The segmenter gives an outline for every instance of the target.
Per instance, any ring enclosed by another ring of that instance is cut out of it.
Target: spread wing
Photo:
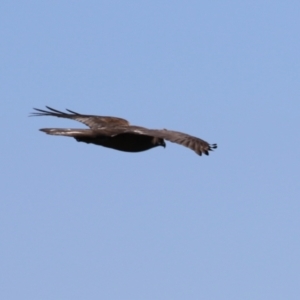
[[[212,151],[217,148],[217,144],[211,144],[201,139],[181,132],[173,131],[165,129],[159,130],[154,130],[135,126],[131,126],[124,132],[129,133],[138,134],[151,136],[164,139],[171,142],[176,143],[189,148],[194,151],[199,155],[205,154],[209,156],[209,151]]]
[[[62,118],[71,119],[82,123],[86,125],[92,129],[95,129],[110,126],[128,126],[129,124],[130,123],[126,120],[121,118],[91,115],[86,115],[77,113],[73,111],[66,109],[69,113],[62,112],[47,106],[45,107],[49,110],[44,110],[35,108],[33,109],[37,111],[31,114],[31,116],[53,116]]]

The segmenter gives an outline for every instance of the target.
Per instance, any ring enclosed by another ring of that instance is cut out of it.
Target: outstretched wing
[[[141,127],[131,126],[125,132],[130,132],[136,134],[147,135],[155,137],[164,139],[171,142],[176,143],[189,148],[194,151],[199,155],[205,154],[209,156],[209,151],[212,151],[217,148],[217,144],[211,144],[199,138],[180,132],[167,130],[167,129],[158,130],[154,130]]]
[[[89,115],[80,114],[70,110],[66,109],[69,113],[62,112],[47,106],[45,107],[49,110],[45,110],[34,108],[36,111],[31,114],[31,116],[53,116],[63,118],[71,119],[82,123],[86,125],[92,129],[95,129],[110,126],[128,126],[129,122],[126,120],[121,118],[101,116]]]

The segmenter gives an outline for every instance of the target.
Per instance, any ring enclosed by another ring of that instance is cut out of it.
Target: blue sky
[[[0,84],[2,142],[0,204],[0,295],[1,299],[145,299],[299,299],[300,245],[299,133],[300,61],[299,18],[300,4],[296,1],[65,1],[7,1],[0,4],[1,63]],[[45,127],[84,127],[73,121],[47,117],[27,118],[33,107],[42,108],[46,105],[62,110],[66,108],[84,113],[124,117],[133,124],[153,128],[167,128],[195,135],[219,146],[209,157],[200,157],[186,148],[173,144],[136,154],[130,154],[81,143],[69,138],[47,136],[37,129]]]

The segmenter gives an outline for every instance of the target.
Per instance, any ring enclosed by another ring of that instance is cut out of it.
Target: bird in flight
[[[59,111],[47,106],[45,107],[49,110],[45,110],[34,108],[35,112],[31,113],[31,116],[52,116],[62,118],[71,119],[82,123],[88,126],[90,129],[48,128],[43,128],[39,130],[50,135],[66,136],[75,138],[79,142],[91,143],[121,151],[130,152],[139,152],[151,149],[158,146],[166,147],[165,140],[182,145],[194,151],[199,155],[205,154],[209,156],[209,152],[217,148],[217,144],[210,144],[203,140],[193,136],[180,132],[163,129],[159,130],[155,129],[148,129],[143,127],[130,125],[128,121],[123,118],[80,114],[67,109],[68,113]]]

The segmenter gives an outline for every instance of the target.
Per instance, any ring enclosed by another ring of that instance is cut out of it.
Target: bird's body
[[[128,133],[118,133],[121,128],[119,126],[117,130],[113,128],[94,129],[60,129],[56,128],[50,129],[39,129],[48,134],[53,135],[68,136],[73,137],[79,142],[91,143],[97,145],[102,146],[113,149],[128,152],[139,152],[147,150],[157,146],[165,146],[163,139],[161,139],[146,135],[139,135]]]
[[[83,123],[89,127],[89,129],[71,129],[49,128],[39,129],[47,134],[54,135],[66,136],[75,138],[79,142],[90,143],[126,152],[138,152],[145,151],[158,146],[162,146],[165,147],[165,139],[172,142],[180,144],[194,150],[197,154],[202,155],[202,153],[207,154],[218,146],[215,144],[210,144],[198,138],[176,131],[148,129],[143,127],[130,125],[128,121],[124,119],[113,117],[107,117],[91,115],[84,115],[68,110],[69,113],[65,113],[48,107],[48,110],[35,109],[37,112],[32,113],[32,116],[54,116],[64,118],[72,119]]]

